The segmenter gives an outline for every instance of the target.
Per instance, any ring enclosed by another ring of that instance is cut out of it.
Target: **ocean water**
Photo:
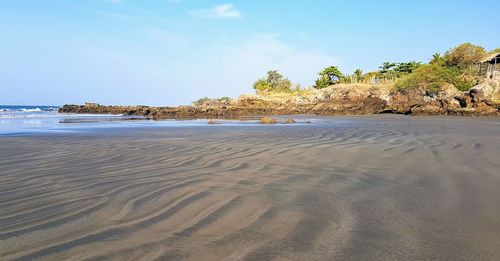
[[[218,120],[219,124],[213,125],[208,125],[206,119],[190,120],[163,120],[159,121],[149,120],[143,117],[120,115],[110,115],[58,113],[59,106],[47,106],[35,105],[31,106],[17,105],[0,105],[0,135],[19,135],[33,133],[75,132],[82,131],[89,131],[95,129],[111,128],[134,127],[172,127],[195,126],[243,126],[258,125],[257,119],[240,121],[241,120]],[[312,119],[305,117],[298,119],[294,117],[299,125],[308,122],[321,122],[317,119]]]
[[[0,105],[0,135],[11,135],[37,133],[76,132],[86,130],[119,127],[127,127],[174,126],[206,124],[206,121],[155,121],[136,116],[115,115],[103,114],[84,114],[58,113],[59,106],[35,105],[26,106],[24,105]]]
[[[11,134],[17,134],[39,132],[53,132],[74,131],[80,128],[97,127],[104,124],[118,120],[127,120],[132,118],[119,115],[95,115],[58,113],[59,106],[35,105],[0,105],[0,135]]]
[[[20,105],[0,105],[0,119],[13,118],[26,118],[33,117],[31,118],[42,117],[49,117],[57,115],[58,106],[42,106]]]

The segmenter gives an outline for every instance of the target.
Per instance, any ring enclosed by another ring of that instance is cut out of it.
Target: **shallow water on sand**
[[[259,125],[226,125],[166,127],[130,126],[126,128],[102,127],[64,133],[54,132],[33,133],[0,137],[0,259],[41,260],[77,259],[82,260],[173,260],[180,259],[203,260],[239,259],[250,260],[289,259],[298,260],[384,260],[428,259],[443,260],[500,260],[500,118],[418,117],[389,115],[365,117],[320,117],[310,124],[263,126]]]
[[[152,120],[139,116],[116,115],[102,114],[74,114],[58,113],[50,107],[51,111],[38,111],[39,107],[31,106],[37,108],[26,111],[0,111],[0,136],[11,135],[27,135],[35,133],[56,133],[90,131],[97,129],[122,128],[125,129],[136,128],[167,127],[181,127],[206,126],[210,120],[205,119],[195,119],[177,120],[173,119],[167,120]],[[240,120],[211,120],[214,124],[209,125],[230,126],[246,126],[259,124],[259,118],[254,117]],[[315,118],[305,115],[293,116],[296,120],[296,124],[328,122],[328,119]],[[280,125],[285,120],[284,115],[276,117],[281,120]]]

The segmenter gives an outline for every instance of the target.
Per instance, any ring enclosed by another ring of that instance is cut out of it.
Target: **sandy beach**
[[[413,117],[394,115],[381,116],[322,118],[321,123],[265,126],[211,126],[106,128],[64,133],[38,133],[0,137],[0,260],[356,260],[500,260],[500,118]]]

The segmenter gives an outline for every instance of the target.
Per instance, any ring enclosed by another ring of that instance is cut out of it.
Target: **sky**
[[[0,104],[45,105],[80,104],[86,102],[122,105],[171,105],[188,104],[201,97],[236,97],[243,93],[252,93],[252,83],[270,70],[277,69],[291,80],[304,86],[312,85],[322,67],[337,65],[343,73],[351,73],[358,67],[365,72],[377,69],[383,62],[428,61],[432,53],[441,53],[461,43],[470,42],[489,49],[500,48],[500,27],[493,22],[500,9],[500,0],[471,1],[451,0],[352,1],[330,0],[303,1],[277,0],[273,1],[151,0],[6,0],[0,2]]]

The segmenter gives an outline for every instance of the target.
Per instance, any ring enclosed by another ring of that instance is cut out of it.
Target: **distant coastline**
[[[216,98],[202,98],[194,102],[192,106],[164,107],[136,106],[105,106],[93,103],[82,105],[65,105],[58,111],[62,113],[110,114],[138,115],[154,119],[225,118],[237,118],[253,116],[307,114],[324,115],[352,115],[390,113],[412,115],[448,115],[471,116],[493,116],[500,115],[500,48],[488,52],[482,47],[468,43],[464,43],[442,54],[435,53],[427,64],[415,61],[395,63],[385,61],[378,71],[365,73],[360,69],[356,69],[353,74],[343,74],[337,66],[330,66],[321,71],[313,86],[303,88],[275,70],[268,71],[265,77],[259,79],[252,85],[257,94],[249,95],[242,95],[235,100],[228,97]]]

